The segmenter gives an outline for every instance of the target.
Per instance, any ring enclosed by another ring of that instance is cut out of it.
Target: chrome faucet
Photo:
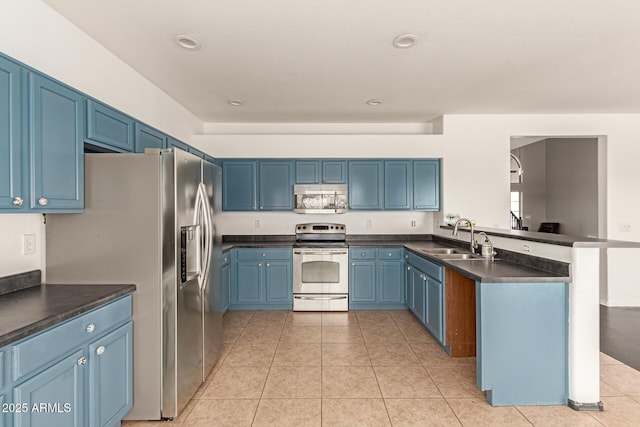
[[[474,253],[477,248],[477,242],[475,241],[474,232],[475,231],[473,223],[469,219],[465,218],[461,218],[456,221],[456,222],[454,226],[453,235],[456,236],[458,235],[458,228],[461,222],[466,222],[470,227],[470,252]]]

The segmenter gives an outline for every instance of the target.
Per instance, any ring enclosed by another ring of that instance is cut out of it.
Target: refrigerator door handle
[[[196,211],[202,219],[203,223],[204,245],[200,261],[202,268],[202,273],[199,279],[200,290],[203,290],[208,283],[210,271],[210,265],[212,253],[212,223],[210,214],[211,210],[204,185],[201,182],[198,187],[197,202]]]

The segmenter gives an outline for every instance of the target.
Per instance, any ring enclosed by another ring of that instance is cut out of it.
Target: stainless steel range
[[[348,274],[348,249],[346,243],[346,229],[345,224],[321,223],[296,224],[296,244],[293,251],[293,311],[348,311],[348,291],[349,287]]]

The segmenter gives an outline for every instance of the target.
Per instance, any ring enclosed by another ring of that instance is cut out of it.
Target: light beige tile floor
[[[407,311],[364,311],[337,313],[249,312],[227,312],[224,318],[224,349],[220,360],[209,377],[180,416],[171,422],[122,422],[126,427],[185,426],[217,427],[222,426],[447,426],[640,426],[640,373],[607,355],[601,354],[601,398],[606,409],[602,412],[576,412],[565,406],[491,407],[475,384],[475,358],[450,359],[419,322]]]

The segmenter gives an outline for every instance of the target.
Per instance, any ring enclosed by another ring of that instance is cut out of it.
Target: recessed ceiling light
[[[382,104],[383,100],[381,99],[371,99],[367,101],[366,100],[366,104],[370,106],[377,106],[381,104]]]
[[[177,45],[187,50],[197,50],[201,48],[200,42],[194,37],[190,35],[180,34],[173,37]]]
[[[417,35],[409,34],[403,34],[398,36],[394,39],[393,44],[395,47],[400,49],[409,48],[413,46],[417,43],[418,39]]]
[[[245,103],[242,100],[238,99],[227,99],[227,103],[233,106],[241,106]]]

